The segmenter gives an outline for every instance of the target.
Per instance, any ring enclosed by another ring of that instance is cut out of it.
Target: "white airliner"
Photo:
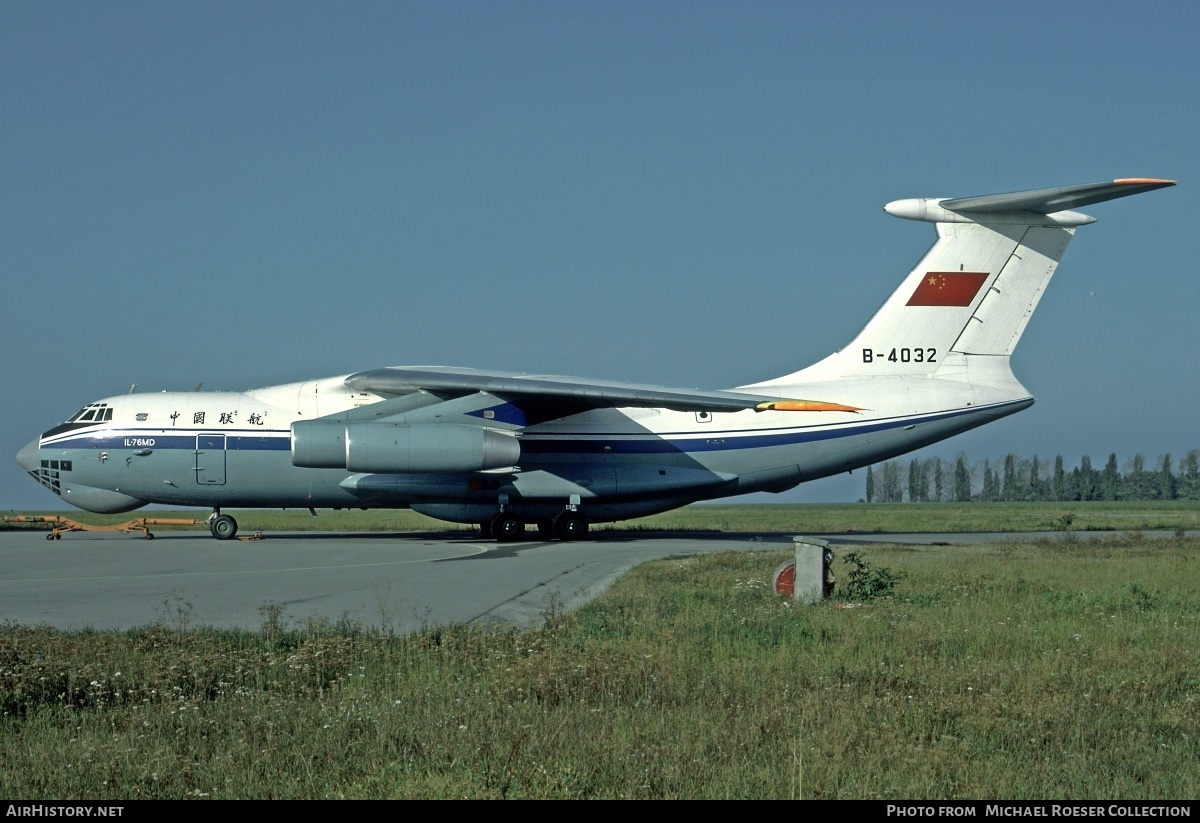
[[[238,524],[222,507],[410,508],[437,519],[479,525],[485,536],[516,541],[535,523],[542,538],[580,539],[592,524],[647,515],[703,500],[785,488],[901,455],[1026,408],[1035,400],[1012,374],[1009,358],[1075,230],[1095,219],[1071,209],[1173,185],[1169,180],[1138,178],[979,197],[898,200],[884,207],[893,216],[936,223],[937,241],[858,335],[841,350],[802,371],[725,391],[703,391],[565,377],[438,367],[393,367],[248,391],[127,394],[94,402],[19,451],[18,461],[33,477],[74,507],[113,514],[152,503],[212,507],[208,522],[216,539],[234,538]]]

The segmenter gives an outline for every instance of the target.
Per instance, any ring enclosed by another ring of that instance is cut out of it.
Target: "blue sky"
[[[0,330],[7,374],[0,409],[0,509],[48,508],[57,502],[11,459],[22,445],[87,402],[129,390],[244,389],[389,365],[451,364],[721,389],[788,373],[846,344],[932,242],[933,227],[885,216],[882,204],[901,197],[966,196],[1135,176],[1177,178],[1179,187],[1088,208],[1101,222],[1080,229],[1014,356],[1015,372],[1040,400],[1031,410],[924,451],[925,456],[1032,454],[1155,456],[1199,447],[1197,220],[1200,191],[1200,7],[1193,3],[810,3],[606,2],[108,3],[8,1],[0,5],[0,258],[5,310]],[[862,495],[863,473],[807,485],[774,500],[852,500]]]

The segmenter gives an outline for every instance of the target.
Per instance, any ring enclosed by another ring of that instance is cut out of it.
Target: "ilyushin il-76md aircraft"
[[[1175,184],[1167,180],[1138,178],[986,196],[897,200],[884,207],[893,216],[936,224],[937,241],[850,344],[806,369],[726,391],[704,391],[566,377],[441,367],[390,367],[248,391],[129,394],[93,402],[19,451],[18,462],[37,480],[70,504],[92,512],[121,513],[150,503],[211,507],[208,524],[217,539],[234,538],[238,525],[223,507],[408,508],[445,521],[475,524],[491,539],[518,540],[534,524],[542,538],[581,539],[592,524],[638,517],[700,501],[762,491],[775,492],[900,455],[1025,409],[1035,400],[1011,373],[1010,357],[1076,228],[1096,220],[1074,209]]]

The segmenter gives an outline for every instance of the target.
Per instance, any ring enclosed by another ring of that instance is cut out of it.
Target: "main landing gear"
[[[525,523],[510,513],[502,512],[492,520],[490,526],[491,536],[500,542],[510,542],[519,540],[524,537],[526,529]]]
[[[583,515],[573,511],[566,511],[551,520],[537,520],[536,524],[539,538],[543,540],[553,539],[569,541],[586,539],[589,529],[589,522]],[[526,522],[510,512],[501,512],[491,520],[479,523],[481,538],[495,538],[498,542],[510,542],[524,539],[526,532]]]
[[[586,518],[575,512],[565,512],[556,517],[552,524],[553,533],[555,538],[563,541],[581,540],[587,537],[589,529],[589,524]]]
[[[212,536],[219,540],[228,540],[232,539],[236,536],[238,528],[237,522],[232,516],[220,514],[220,508],[215,508],[207,519]]]

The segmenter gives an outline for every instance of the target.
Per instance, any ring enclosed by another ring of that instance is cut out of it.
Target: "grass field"
[[[603,598],[572,614],[550,607],[537,629],[518,632],[450,626],[398,636],[351,623],[297,622],[277,607],[264,608],[258,631],[190,629],[185,618],[120,634],[0,626],[0,796],[25,799],[242,798],[612,798],[1195,799],[1200,789],[1200,538],[1124,535],[1089,541],[1066,532],[1039,543],[998,543],[968,548],[880,545],[861,549],[871,568],[899,580],[891,597],[800,608],[770,592],[770,574],[786,553],[744,552],[662,560],[631,571]]]
[[[1163,502],[1012,503],[832,504],[698,504],[662,514],[618,523],[597,525],[596,529],[796,533],[996,532],[1062,530],[1105,531],[1200,530],[1200,502],[1167,501]],[[388,532],[433,531],[470,527],[447,524],[407,510],[321,510],[315,518],[304,510],[230,510],[242,531],[365,531]],[[94,524],[120,523],[137,517],[192,518],[203,521],[209,511],[201,509],[171,511],[144,510],[122,515],[97,515],[79,511],[22,513],[63,515],[79,522]],[[17,528],[0,522],[0,528]]]

